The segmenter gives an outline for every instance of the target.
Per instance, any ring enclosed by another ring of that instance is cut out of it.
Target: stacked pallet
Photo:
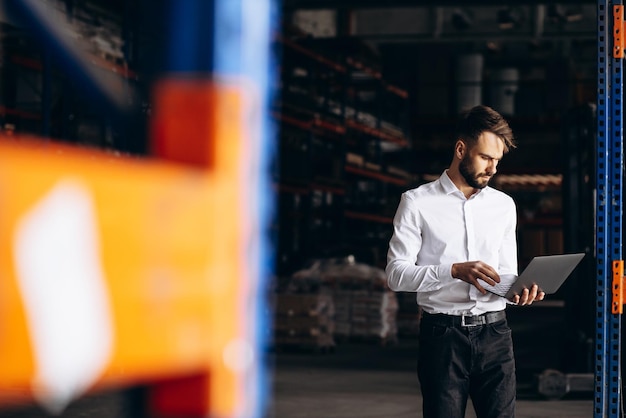
[[[319,349],[331,349],[335,345],[333,336],[334,326],[334,311],[332,295],[329,293],[322,292],[313,294],[278,294],[276,300],[275,343],[281,346],[295,346]]]
[[[397,327],[396,318],[398,307],[396,294],[387,288],[385,272],[381,269],[355,262],[353,257],[335,259],[320,259],[313,262],[310,267],[296,272],[291,278],[285,293],[277,295],[283,299],[283,306],[278,308],[276,319],[277,336],[289,329],[295,334],[297,328],[301,334],[307,330],[322,328],[320,324],[322,317],[317,313],[317,326],[312,319],[305,323],[300,319],[300,327],[296,328],[284,311],[287,295],[300,296],[289,301],[294,304],[303,303],[305,311],[315,303],[330,306],[323,313],[324,328],[339,340],[355,339],[373,341],[388,342],[397,340]],[[329,343],[328,334],[324,334],[323,343]],[[275,342],[286,341],[283,337]],[[313,343],[320,345],[322,341]],[[334,338],[330,344],[334,345]]]
[[[334,288],[332,292],[335,309],[335,335],[338,340],[347,340],[350,336],[352,332],[352,320],[351,322],[352,314],[352,290],[347,290],[339,288]]]
[[[396,316],[398,304],[394,293],[389,291],[373,290],[369,290],[364,289],[354,291],[352,302],[352,337],[368,339],[379,339],[382,343],[391,342],[395,342],[397,338],[397,329]]]
[[[336,309],[343,303],[346,312],[342,318],[336,317],[337,328],[345,330],[341,336],[345,338],[382,342],[395,341],[397,336],[396,318],[397,308],[396,294],[388,288],[386,274],[382,269],[361,263],[356,263],[352,256],[342,260],[326,273],[328,277],[327,281],[333,283],[333,293]]]

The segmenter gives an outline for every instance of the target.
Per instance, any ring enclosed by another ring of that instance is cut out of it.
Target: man
[[[390,241],[386,269],[389,287],[394,291],[416,292],[416,299],[423,312],[420,328],[418,372],[423,398],[423,417],[464,418],[468,397],[471,397],[478,418],[513,417],[515,413],[516,382],[511,332],[505,316],[506,300],[485,290],[485,284],[494,285],[500,281],[499,274],[517,274],[516,205],[510,196],[487,186],[503,156],[515,145],[511,128],[500,114],[487,106],[476,106],[466,113],[459,122],[452,162],[439,179],[403,193],[394,220],[394,232]],[[546,296],[535,285],[507,302],[526,306]]]

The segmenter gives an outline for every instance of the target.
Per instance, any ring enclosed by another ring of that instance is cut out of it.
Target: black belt
[[[452,327],[466,327],[481,326],[501,321],[507,318],[504,310],[501,311],[491,312],[479,315],[460,315],[436,314],[430,314],[424,311],[422,319],[430,322]]]

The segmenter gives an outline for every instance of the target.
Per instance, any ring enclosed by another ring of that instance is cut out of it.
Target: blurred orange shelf
[[[351,165],[347,164],[345,167],[346,172],[348,172],[359,175],[376,179],[389,183],[400,185],[404,185],[408,184],[408,180],[384,174],[374,171],[364,169]]]

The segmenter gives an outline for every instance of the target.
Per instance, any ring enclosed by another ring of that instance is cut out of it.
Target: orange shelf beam
[[[332,69],[338,72],[345,73],[346,71],[346,67],[331,60],[319,54],[297,44],[297,43],[285,38],[285,37],[278,35],[275,39],[291,49],[316,61],[327,66]]]
[[[371,221],[381,223],[393,223],[393,218],[373,214],[363,213],[351,211],[345,211],[345,217],[349,218],[367,221]]]
[[[347,126],[351,128],[369,135],[377,137],[380,139],[405,147],[409,145],[408,140],[403,137],[398,137],[387,133],[378,129],[367,126],[350,119],[346,121]]]
[[[351,165],[345,165],[345,171],[355,174],[380,180],[389,183],[400,185],[405,185],[408,183],[406,179],[404,179],[387,175],[373,171],[364,169]]]

